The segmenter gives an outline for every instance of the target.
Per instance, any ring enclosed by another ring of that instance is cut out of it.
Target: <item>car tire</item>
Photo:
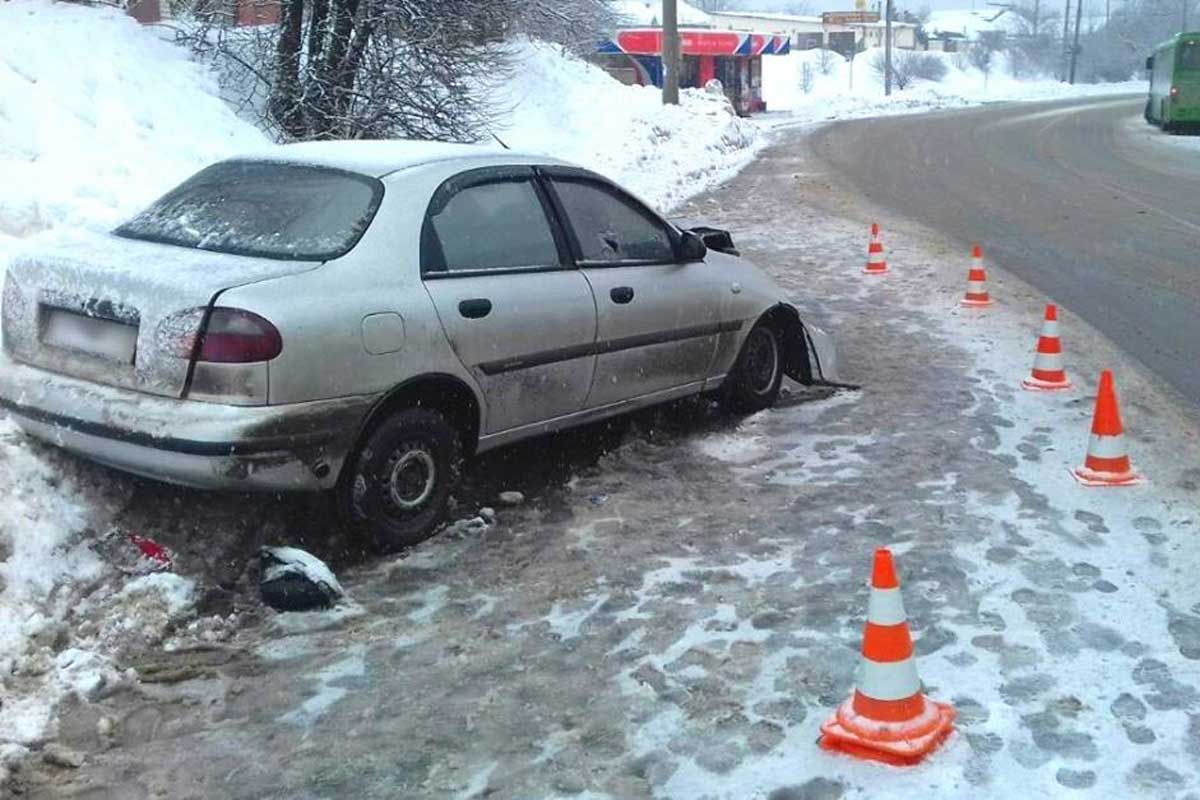
[[[462,448],[460,434],[441,413],[421,408],[411,408],[393,413],[372,430],[364,444],[348,463],[339,486],[340,505],[351,522],[371,535],[379,551],[392,552],[416,544],[428,538],[445,516],[451,496],[458,486],[462,469]]]
[[[748,334],[738,358],[725,381],[724,406],[733,413],[751,413],[773,406],[778,398],[783,378],[783,356],[778,332],[767,322],[759,321]]]

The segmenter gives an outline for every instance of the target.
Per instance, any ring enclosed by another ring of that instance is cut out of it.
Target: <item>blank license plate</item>
[[[50,310],[42,338],[44,343],[54,346],[83,352],[116,362],[131,364],[134,360],[138,331],[137,327],[110,320],[95,318],[60,310]]]

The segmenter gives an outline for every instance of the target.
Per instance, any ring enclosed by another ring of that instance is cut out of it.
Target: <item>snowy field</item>
[[[768,108],[767,124],[790,125],[845,119],[961,108],[996,102],[1029,101],[1112,94],[1141,93],[1146,90],[1145,80],[1111,84],[1066,84],[1050,78],[1013,79],[1004,53],[995,54],[992,68],[987,76],[955,54],[929,53],[930,57],[939,58],[946,66],[946,76],[938,82],[917,80],[902,90],[894,88],[890,97],[884,95],[882,80],[873,65],[881,50],[872,49],[858,55],[850,62],[835,54],[824,58],[819,51],[794,51],[788,55],[763,58],[764,97]],[[802,75],[806,63],[811,70],[812,82],[808,93],[802,87]]]
[[[0,3],[0,259],[0,275],[10,254],[46,232],[73,227],[105,230],[211,160],[263,146],[265,137],[219,101],[213,79],[177,48],[115,10],[26,0]],[[53,712],[55,703],[77,697],[99,702],[139,682],[124,665],[131,655],[157,646],[174,632],[197,637],[219,624],[193,621],[204,575],[147,574],[152,565],[129,558],[123,540],[131,513],[154,535],[157,527],[182,528],[183,513],[131,507],[138,484],[25,441],[10,422],[0,419],[0,481],[6,488],[0,523],[0,787],[7,767],[61,733]],[[981,74],[955,69],[941,85],[918,85],[885,100],[865,55],[855,60],[854,95],[838,90],[850,80],[844,63],[817,77],[812,94],[799,91],[799,65],[813,54],[765,59],[769,114],[758,120],[737,119],[720,97],[686,90],[681,107],[663,109],[657,90],[619,85],[596,68],[539,43],[515,44],[524,68],[498,103],[507,111],[496,134],[513,148],[546,152],[607,173],[666,209],[733,176],[770,143],[773,128],[837,118],[920,111],[995,101],[1141,89],[1141,85],[1071,88],[1048,82],[1021,85],[993,74],[985,90]],[[763,431],[749,427],[698,440],[699,455],[737,470],[758,469],[772,487],[827,486],[869,474],[867,465],[849,456],[822,465],[826,454],[876,447],[887,430],[848,426],[837,438],[817,441],[801,432]],[[568,633],[586,630],[586,609],[560,607],[555,623]],[[805,425],[820,409],[784,414],[789,425]],[[353,675],[357,664],[343,664],[330,682]],[[1010,343],[1020,343],[1029,331],[1014,326]],[[669,586],[674,579],[665,573],[646,586]],[[603,524],[580,536],[607,536]],[[435,619],[438,607],[416,621]],[[850,610],[845,625],[857,625]]]

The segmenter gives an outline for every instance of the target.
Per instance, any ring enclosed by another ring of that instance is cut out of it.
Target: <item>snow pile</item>
[[[117,10],[23,0],[0,3],[0,252],[0,277],[20,240],[56,228],[106,229],[206,163],[236,150],[262,146],[264,136],[240,121],[216,96],[215,83],[186,54]],[[32,446],[6,418],[0,418],[0,484],[5,487],[0,517],[0,747],[6,758],[53,735],[53,705],[69,693],[93,694],[124,679],[112,665],[126,652],[157,642],[172,625],[190,614],[195,600],[192,580],[164,573],[129,580],[96,552],[96,536],[128,501],[129,483],[112,481],[107,472],[51,450]]]
[[[1051,78],[1013,79],[1006,54],[1000,52],[993,55],[993,64],[988,76],[969,64],[964,54],[924,53],[919,55],[941,59],[947,68],[944,79],[937,82],[916,80],[903,90],[894,87],[891,97],[884,96],[882,78],[874,68],[875,59],[882,56],[882,50],[878,48],[859,53],[851,63],[833,52],[824,57],[820,50],[794,51],[787,56],[763,57],[763,93],[769,111],[789,112],[787,119],[775,118],[776,123],[813,122],[825,120],[919,112],[934,109],[966,107],[988,102],[1046,100],[1071,97],[1145,91],[1145,82],[1136,81],[1114,84],[1065,84]],[[811,69],[812,85],[806,94],[802,85],[805,64]],[[828,74],[822,74],[821,62],[824,58]],[[907,51],[897,51],[901,58]]]
[[[598,67],[561,52],[552,45],[528,41],[514,44],[518,60],[517,76],[498,103],[508,111],[496,133],[511,148],[552,155],[584,166],[617,180],[659,208],[672,208],[687,197],[730,177],[751,159],[761,140],[759,128],[753,122],[737,117],[726,98],[697,90],[684,90],[678,107],[663,106],[659,88],[623,85]]]
[[[113,8],[91,8],[29,0],[13,0],[0,5],[0,175],[0,249],[6,237],[24,237],[43,229],[65,224],[107,229],[203,165],[236,150],[261,145],[263,136],[241,120],[216,96],[215,82],[201,66],[188,61],[186,51],[160,39],[161,35]]]

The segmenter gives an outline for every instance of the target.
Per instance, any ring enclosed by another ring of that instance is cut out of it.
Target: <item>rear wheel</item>
[[[339,490],[342,509],[352,522],[369,531],[381,551],[391,552],[427,539],[445,515],[451,495],[458,485],[461,473],[462,451],[459,433],[439,412],[418,408],[401,410],[389,416],[371,432],[364,445],[347,465]]]
[[[725,389],[725,406],[735,413],[750,413],[773,406],[779,395],[783,374],[783,362],[779,335],[767,322],[758,322],[747,337],[737,361],[726,380]]]

